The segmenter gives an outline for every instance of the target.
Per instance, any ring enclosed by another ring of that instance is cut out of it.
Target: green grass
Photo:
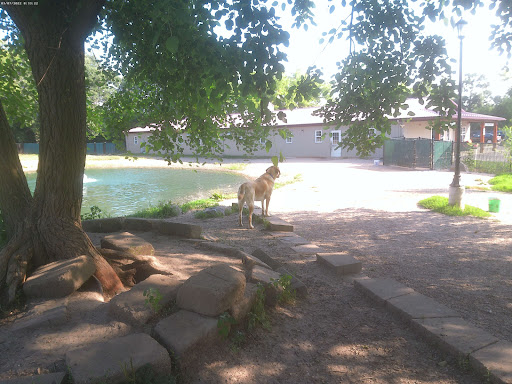
[[[451,216],[472,216],[482,218],[490,217],[492,215],[490,213],[479,208],[473,207],[474,206],[465,205],[464,211],[457,207],[449,205],[449,199],[445,197],[437,196],[433,196],[423,200],[417,203],[422,207],[428,209]]]
[[[278,189],[283,187],[287,185],[294,184],[294,183],[302,181],[302,175],[300,174],[296,174],[292,180],[290,180],[282,182],[275,182],[274,187],[274,189]]]
[[[248,165],[248,163],[235,163],[225,166],[226,170],[227,169],[235,171],[242,171],[246,169]]]
[[[512,191],[512,174],[508,173],[506,174],[502,174],[495,177],[489,180],[489,184],[492,184],[491,189],[495,191],[498,191],[511,193]]]
[[[151,206],[143,210],[138,211],[128,217],[151,218],[155,218],[159,219],[178,216],[181,212],[180,207],[170,201],[166,202],[161,202],[156,206]]]

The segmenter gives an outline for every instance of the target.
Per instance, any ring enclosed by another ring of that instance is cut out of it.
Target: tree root
[[[172,275],[173,274],[169,271],[152,256],[147,256],[135,255],[125,252],[102,248],[97,249],[105,259],[110,264],[126,287],[130,287],[144,280],[148,277],[154,274]]]

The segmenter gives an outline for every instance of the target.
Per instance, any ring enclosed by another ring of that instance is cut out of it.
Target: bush
[[[481,161],[476,160],[469,158],[467,158],[462,161],[467,167],[469,172],[478,172],[482,173],[495,174],[508,173],[512,172],[512,163],[508,162],[503,162]]]

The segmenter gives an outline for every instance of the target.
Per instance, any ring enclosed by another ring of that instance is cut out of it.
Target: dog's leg
[[[266,200],[266,207],[265,214],[268,218],[269,214],[268,211],[270,199],[270,195]]]
[[[248,203],[249,209],[249,214],[248,218],[249,222],[249,228],[251,229],[255,228],[254,227],[252,223],[252,217],[254,210],[254,202],[250,203]]]
[[[265,211],[265,204],[264,206],[265,199],[263,199],[261,200],[262,212],[262,217],[265,217],[266,216]]]
[[[242,218],[243,208],[244,202],[239,200],[238,202],[239,212],[239,226],[241,227],[243,226],[242,222]]]

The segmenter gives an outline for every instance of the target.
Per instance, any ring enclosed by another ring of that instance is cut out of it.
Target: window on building
[[[322,130],[315,130],[315,143],[322,143],[323,141],[323,139]]]
[[[137,145],[139,141],[138,138],[139,140],[138,136],[134,136],[134,144]]]
[[[287,136],[285,141],[286,141],[287,144],[291,144],[293,141],[291,136]]]

